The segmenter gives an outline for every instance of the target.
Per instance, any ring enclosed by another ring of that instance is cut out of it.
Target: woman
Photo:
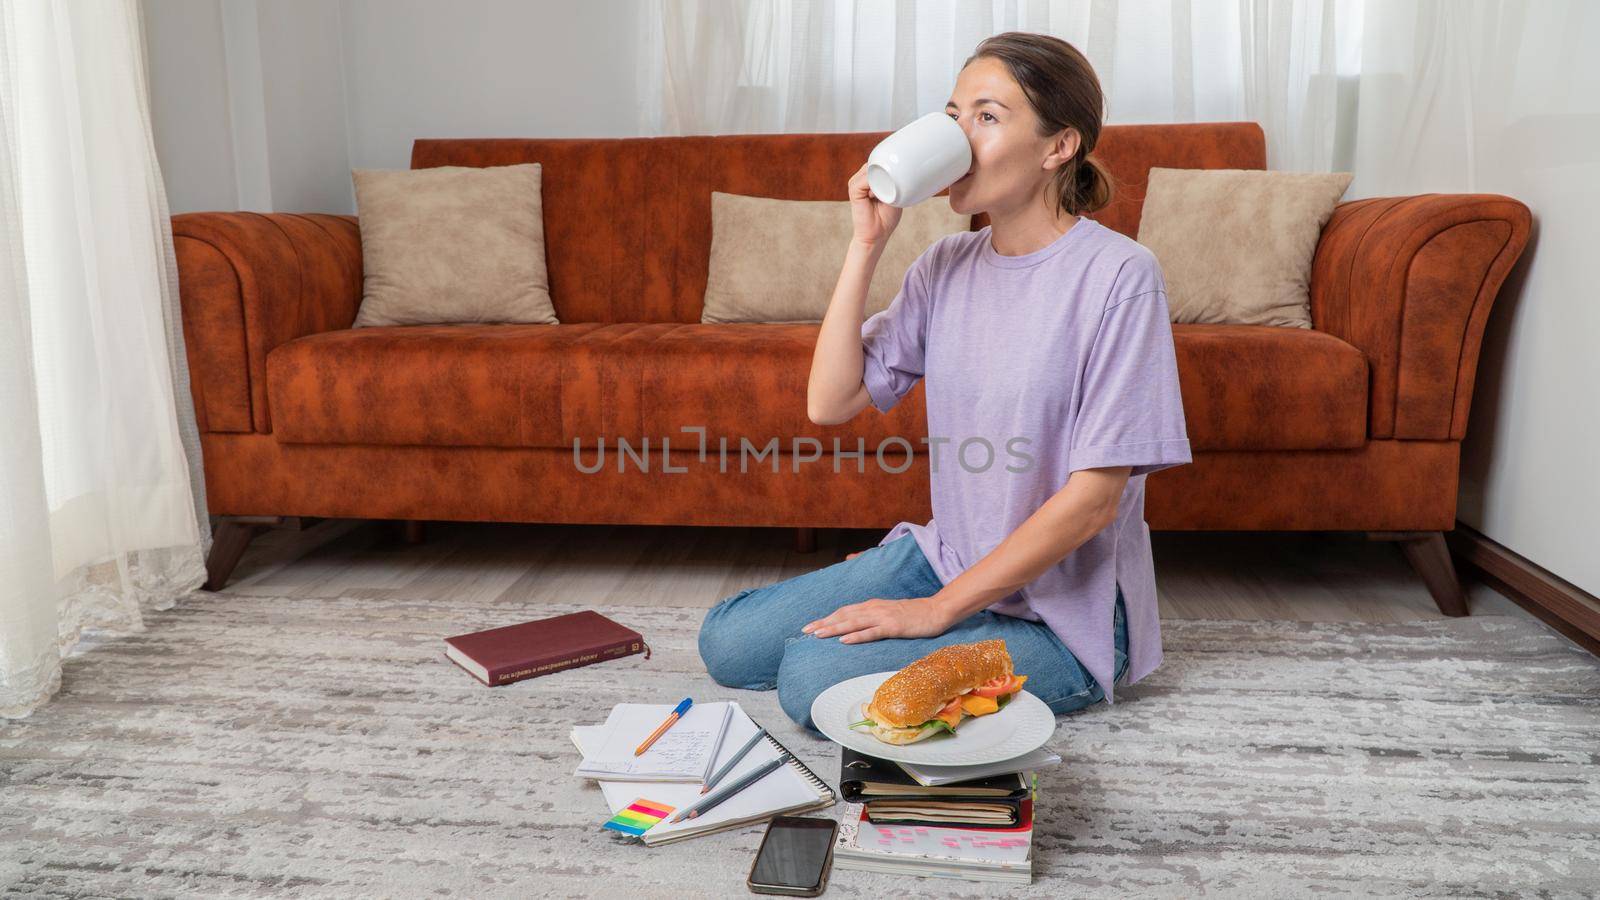
[[[863,674],[896,670],[942,646],[1002,637],[1028,689],[1061,715],[1113,697],[1112,685],[1138,682],[1162,661],[1150,536],[1143,517],[1145,475],[1190,461],[1163,277],[1149,250],[1087,217],[1110,200],[1109,175],[1089,157],[1101,131],[1103,96],[1093,69],[1074,46],[1051,36],[1011,32],[985,39],[963,66],[946,112],[964,129],[972,146],[973,168],[948,190],[956,213],[989,213],[990,226],[940,238],[914,261],[891,305],[862,323],[868,283],[901,213],[870,195],[863,166],[848,182],[855,232],[815,349],[808,387],[808,416],[820,425],[847,421],[869,404],[886,413],[922,378],[925,382],[933,519],[924,525],[900,521],[876,546],[824,569],[727,598],[708,612],[698,645],[711,677],[727,687],[777,691],[785,713],[808,729],[813,698],[832,685]]]

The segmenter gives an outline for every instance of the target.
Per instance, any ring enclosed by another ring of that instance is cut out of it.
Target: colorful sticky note
[[[658,802],[640,798],[604,823],[603,827],[634,836],[640,836],[672,813],[675,808]]]

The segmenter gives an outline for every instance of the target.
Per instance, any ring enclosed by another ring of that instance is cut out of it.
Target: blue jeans
[[[908,534],[845,561],[768,586],[745,590],[725,599],[707,613],[699,634],[699,651],[711,677],[723,686],[749,690],[777,690],[785,713],[808,730],[817,731],[809,715],[813,700],[830,686],[866,674],[899,669],[943,646],[997,638],[1005,639],[1016,673],[1028,675],[1027,690],[1045,702],[1056,714],[1069,713],[1104,699],[1102,688],[1047,625],[982,609],[935,638],[892,639],[850,644],[801,632],[803,626],[842,607],[874,598],[899,599],[931,596],[943,587],[913,536]],[[1123,598],[1118,585],[1114,619],[1116,679],[1122,679],[1127,665],[1127,632]]]

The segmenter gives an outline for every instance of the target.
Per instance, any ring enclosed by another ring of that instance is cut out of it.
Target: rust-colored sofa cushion
[[[815,438],[825,451],[875,448],[894,434],[914,443],[927,433],[925,409],[918,396],[885,415],[860,416],[836,427],[811,424],[802,404],[772,402],[772,397],[804,397],[818,326],[810,323],[583,323],[551,326],[413,326],[341,330],[300,338],[278,347],[268,358],[269,391],[278,440],[291,443],[527,447],[593,447],[624,436],[637,449],[648,436],[654,449],[664,437],[675,447],[697,446],[703,426],[709,452],[718,452],[720,438],[737,454],[743,437],[759,450],[775,437],[785,453],[797,437]],[[1360,352],[1344,341],[1316,331],[1240,325],[1180,325],[1174,327],[1186,416],[1190,440],[1197,449],[1335,449],[1360,447],[1366,441],[1367,363]]]
[[[1259,325],[1213,324],[1174,324],[1173,329],[1187,431],[1192,445],[1196,450],[1277,450],[1350,449],[1362,447],[1367,439],[1367,361],[1361,352],[1345,341],[1318,331]]]
[[[776,437],[785,453],[795,437],[815,438],[831,453],[835,437],[846,451],[864,441],[868,453],[892,433],[914,438],[927,432],[922,403],[905,404],[897,416],[865,416],[841,426],[817,426],[807,419],[803,405],[770,402],[773,396],[803,396],[818,324],[728,323],[710,325],[665,323],[578,323],[553,325],[472,325],[381,327],[343,330],[302,337],[278,347],[268,356],[267,373],[277,440],[287,443],[571,448],[576,439],[587,452],[603,437],[611,448],[621,436],[637,449],[648,436],[654,449],[666,437],[674,448],[699,446],[699,433],[682,429],[704,427],[710,453],[724,437],[735,454],[743,437],[758,449]]]
[[[640,426],[646,434],[676,434],[681,426],[706,426],[708,440],[714,448],[719,437],[728,437],[730,453],[736,450],[740,437],[759,447],[777,436],[785,453],[791,449],[791,438],[815,438],[830,455],[836,437],[841,451],[855,451],[862,440],[869,460],[878,445],[895,434],[913,442],[927,433],[925,411],[920,394],[907,407],[886,415],[859,416],[841,425],[819,426],[809,421],[804,404],[774,404],[770,398],[777,396],[804,397],[819,325],[811,323],[728,323],[682,325],[661,336],[653,345],[648,365],[642,368],[641,397],[649,399],[642,407]],[[808,452],[816,445],[803,445],[800,452]]]
[[[519,446],[556,446],[561,440],[561,375],[557,352],[601,327],[598,323],[548,325],[502,324],[383,326],[343,329],[300,337],[274,349],[267,358],[268,394],[275,413],[274,432],[279,440],[291,443]]]

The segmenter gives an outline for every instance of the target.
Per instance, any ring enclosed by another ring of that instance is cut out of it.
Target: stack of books
[[[841,753],[840,791],[845,802],[834,850],[834,866],[844,869],[1022,884],[1031,883],[1033,815],[1037,796],[1037,769],[1061,762],[1059,755],[1043,749],[1004,763],[979,766],[926,767],[880,759],[843,747]]]

